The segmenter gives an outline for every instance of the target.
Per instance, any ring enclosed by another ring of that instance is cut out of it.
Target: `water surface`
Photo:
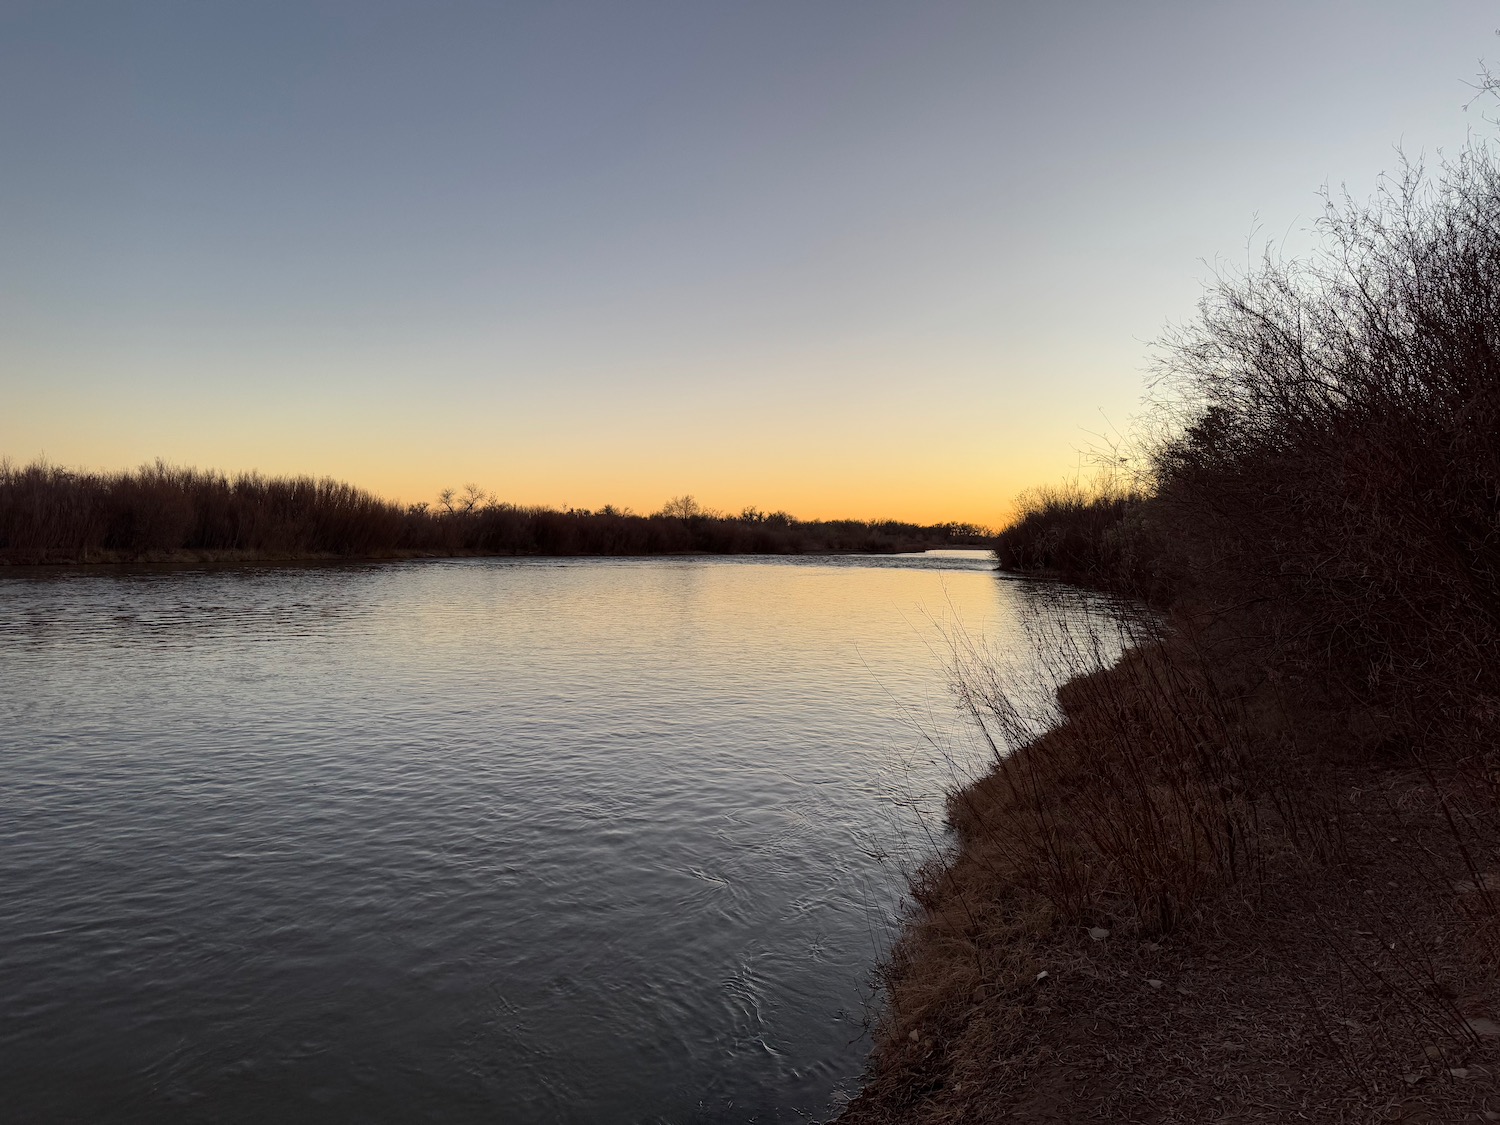
[[[14,572],[0,579],[0,1091],[11,1119],[34,1121],[783,1121],[823,1117],[857,1086],[872,968],[888,943],[900,878],[878,855],[902,855],[913,833],[911,802],[939,794],[951,770],[926,740],[953,726],[937,623],[957,621],[1001,648],[1015,644],[1017,614],[1042,588],[997,578],[984,555],[915,558],[451,561],[352,566]]]

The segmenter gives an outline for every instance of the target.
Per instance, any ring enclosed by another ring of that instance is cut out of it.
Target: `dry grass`
[[[1281,684],[1221,674],[1203,639],[1178,635],[1068,683],[1060,695],[1067,721],[1002,759],[991,774],[949,798],[958,850],[914,879],[915,914],[885,971],[887,998],[868,1085],[843,1122],[1054,1121],[1461,1121],[1500,1109],[1498,1041],[1470,1033],[1465,1019],[1496,1016],[1496,917],[1484,877],[1500,855],[1482,779],[1391,751],[1386,721],[1289,709]],[[982,681],[969,687],[970,706],[998,741],[1019,710]]]

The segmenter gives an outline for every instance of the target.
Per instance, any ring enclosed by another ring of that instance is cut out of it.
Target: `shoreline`
[[[0,573],[7,568],[56,568],[79,567],[306,564],[311,563],[355,563],[482,558],[613,558],[625,559],[747,557],[797,557],[890,556],[925,553],[936,550],[992,550],[984,544],[903,544],[891,548],[845,549],[814,549],[791,551],[671,551],[635,553],[623,552],[505,552],[478,550],[395,549],[353,554],[304,552],[245,551],[215,549],[136,553],[113,551],[98,551],[57,557],[53,554],[15,557],[0,550]]]
[[[990,773],[948,797],[952,852],[912,878],[913,907],[880,974],[885,999],[862,1091],[835,1120],[841,1125],[1009,1120],[1059,1122],[1099,1119],[1162,1122],[1325,1120],[1500,1120],[1500,986],[1494,954],[1500,935],[1489,894],[1494,841],[1457,835],[1450,825],[1491,799],[1459,765],[1422,759],[1390,741],[1387,724],[1371,713],[1344,731],[1316,721],[1310,698],[1271,700],[1277,691],[1206,668],[1202,654],[1179,635],[1131,650],[1113,667],[1079,675],[1058,689],[1064,721],[1003,758]]]

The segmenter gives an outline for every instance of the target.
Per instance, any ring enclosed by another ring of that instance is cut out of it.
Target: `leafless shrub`
[[[1500,170],[1486,149],[1474,148],[1430,174],[1408,164],[1370,206],[1330,197],[1322,223],[1326,249],[1308,262],[1265,261],[1244,276],[1224,279],[1203,301],[1198,319],[1169,338],[1157,377],[1160,404],[1183,423],[1178,436],[1156,450],[1156,512],[1202,611],[1241,614],[1264,648],[1264,659],[1336,676],[1350,695],[1381,703],[1415,738],[1461,740],[1491,723],[1500,688],[1500,667],[1490,658],[1500,627]]]
[[[1017,497],[1015,517],[996,537],[996,554],[1002,570],[1031,573],[1132,594],[1158,602],[1167,598],[1173,581],[1162,565],[1166,556],[1151,540],[1151,528],[1145,519],[1150,495],[1136,483],[1108,473],[1088,483],[1073,480],[1060,485],[1035,487]]]

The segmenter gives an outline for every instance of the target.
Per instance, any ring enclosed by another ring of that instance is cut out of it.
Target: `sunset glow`
[[[0,142],[7,154],[0,219],[0,454],[112,470],[156,459],[224,470],[336,476],[408,502],[469,481],[514,502],[653,509],[677,493],[729,511],[747,504],[804,515],[1001,522],[1018,490],[1077,472],[1083,451],[1139,412],[1150,339],[1189,314],[1213,261],[1263,239],[1297,250],[1320,207],[1315,190],[1335,174],[1367,193],[1404,135],[1453,144],[1484,120],[1460,108],[1494,22],[1489,5],[1456,3],[1418,17],[1405,6],[1306,6],[776,5],[411,6],[386,4],[199,8],[164,5],[11,6],[0,18]]]

